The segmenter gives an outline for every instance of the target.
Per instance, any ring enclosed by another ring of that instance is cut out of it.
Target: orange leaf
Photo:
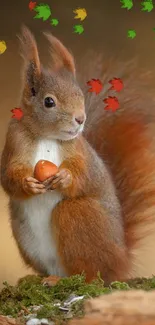
[[[108,110],[112,110],[114,113],[120,106],[118,99],[115,97],[110,96],[102,101],[106,104],[108,105],[103,109]]]
[[[108,90],[114,90],[118,92],[120,92],[123,88],[124,86],[122,80],[119,78],[114,78],[108,82],[113,86]]]
[[[18,108],[15,108],[10,111],[13,113],[12,118],[14,118],[18,120],[20,120],[22,118],[23,114],[23,113],[22,109]]]
[[[29,9],[32,10],[35,8],[36,4],[36,2],[30,1],[29,4]]]
[[[96,94],[96,95],[100,93],[102,91],[103,87],[103,86],[100,80],[98,79],[92,79],[86,83],[88,84],[87,85],[92,87],[90,88],[89,88],[88,92],[95,92]]]

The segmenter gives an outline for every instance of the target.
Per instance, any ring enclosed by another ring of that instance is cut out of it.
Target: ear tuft
[[[29,87],[34,87],[35,84],[39,77],[41,72],[41,68],[39,56],[37,46],[35,39],[33,35],[27,27],[23,25],[21,31],[21,35],[19,36],[18,37],[20,41],[20,48],[21,52],[20,53],[23,58],[25,62],[24,76],[26,83]]]
[[[25,59],[23,60],[30,61],[34,61],[38,68],[39,68],[40,64],[39,55],[38,56],[38,51],[35,39],[33,35],[28,28],[24,25],[23,25],[21,29],[21,36],[18,36],[19,40],[20,40],[21,50],[21,56]]]
[[[72,55],[64,45],[55,37],[52,34],[45,32],[43,33],[50,43],[51,48],[51,54],[53,63],[53,67],[55,70],[59,70],[63,68],[65,68],[69,71],[74,75],[75,75],[75,66],[74,59]]]

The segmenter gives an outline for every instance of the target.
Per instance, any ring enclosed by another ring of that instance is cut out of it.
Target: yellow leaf
[[[7,48],[5,41],[0,41],[0,54],[3,54]]]
[[[72,11],[77,15],[73,18],[76,19],[80,19],[82,21],[87,17],[87,13],[85,8],[79,8]]]

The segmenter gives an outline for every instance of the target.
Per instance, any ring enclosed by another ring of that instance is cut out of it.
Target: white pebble
[[[47,319],[41,319],[41,324],[44,324],[42,325],[46,324],[45,325],[50,323],[48,321]]]
[[[36,318],[33,318],[29,320],[26,322],[26,325],[40,325],[41,323],[41,321],[40,320]]]
[[[37,310],[41,309],[42,305],[39,306],[35,305],[32,307],[33,312],[34,311],[39,311]]]
[[[48,325],[49,323],[47,319],[41,319],[41,320],[36,318],[32,318],[26,322],[26,325]]]

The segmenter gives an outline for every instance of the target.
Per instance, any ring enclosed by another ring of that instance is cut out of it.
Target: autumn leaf
[[[132,29],[131,29],[129,30],[128,31],[128,38],[134,39],[136,36],[136,31]]]
[[[112,110],[114,113],[120,106],[118,99],[115,97],[109,96],[109,97],[103,100],[103,101],[107,106],[103,109],[108,110]]]
[[[95,92],[96,94],[96,95],[100,93],[102,91],[103,87],[103,86],[100,80],[98,79],[91,79],[91,80],[87,82],[87,85],[91,87],[91,88],[88,89],[88,92]]]
[[[123,88],[124,86],[122,80],[119,78],[114,78],[108,82],[112,85],[111,88],[108,90],[114,90],[118,92],[120,92]]]
[[[80,8],[73,10],[73,14],[74,13],[77,15],[73,18],[76,19],[80,19],[82,21],[87,17],[87,13],[85,8]]]
[[[51,25],[56,26],[57,26],[59,22],[58,19],[54,18],[52,19],[51,20]]]
[[[36,16],[34,16],[35,19],[39,19],[42,18],[44,22],[45,21],[51,16],[51,10],[49,6],[50,5],[44,4],[40,4],[38,5],[33,9],[37,12]]]
[[[141,3],[141,4],[143,8],[140,10],[150,12],[154,9],[152,8],[154,8],[153,3],[151,0],[147,0],[142,2]]]
[[[30,1],[29,4],[29,9],[32,10],[36,7],[36,2]]]
[[[15,108],[10,111],[13,113],[12,118],[14,118],[18,120],[20,120],[22,118],[23,114],[23,112],[21,108]]]
[[[74,28],[74,32],[78,34],[82,34],[84,31],[84,27],[81,25],[76,25],[72,28]]]
[[[126,8],[124,9],[130,10],[133,6],[133,1],[131,0],[120,0],[120,1],[122,4],[121,8]]]
[[[0,41],[0,54],[2,54],[6,51],[7,47],[5,41]]]

